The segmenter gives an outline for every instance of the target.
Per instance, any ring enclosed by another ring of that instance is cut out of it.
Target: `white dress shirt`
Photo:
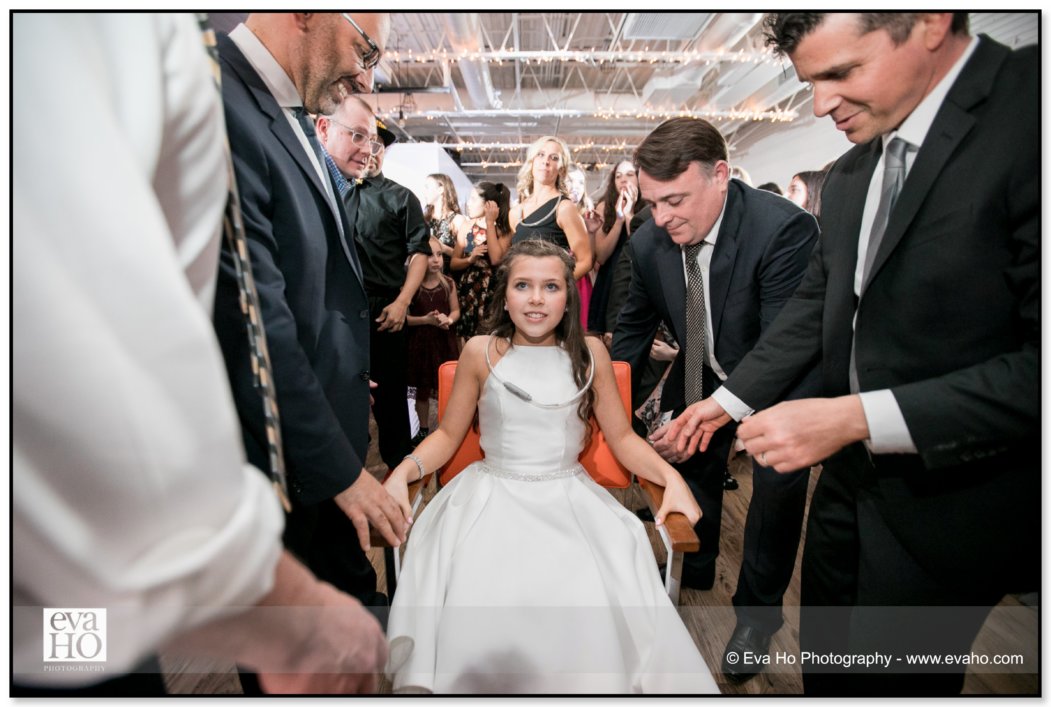
[[[266,476],[244,461],[240,430],[220,350],[210,321],[227,184],[222,107],[192,15],[159,14],[27,14],[12,19],[13,53],[13,281],[12,628],[14,680],[25,685],[78,686],[121,675],[176,634],[257,601],[271,586],[281,547],[282,511]],[[46,671],[42,659],[42,608],[106,608],[108,657],[103,672]]]

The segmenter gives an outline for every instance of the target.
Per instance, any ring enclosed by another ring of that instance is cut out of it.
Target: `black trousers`
[[[752,627],[766,634],[774,634],[783,624],[782,610],[783,598],[793,575],[805,512],[806,496],[810,474],[810,468],[787,473],[780,473],[771,468],[764,468],[753,461],[753,489],[744,529],[742,563],[733,600],[738,623]]]
[[[958,694],[962,688],[966,667],[959,665],[937,668],[908,665],[909,655],[966,655],[991,608],[1002,599],[1003,594],[957,582],[949,582],[932,574],[901,544],[874,503],[873,467],[864,448],[859,444],[847,448],[827,461],[811,502],[802,568],[800,650],[818,655],[864,655],[881,654],[891,656],[891,668],[803,664],[804,692],[817,695],[917,696]]]
[[[727,461],[736,430],[736,423],[730,423],[716,432],[705,452],[699,452],[685,462],[675,465],[686,482],[702,511],[702,517],[694,527],[700,542],[699,552],[685,554],[683,564],[683,580],[689,584],[703,586],[714,580],[716,559],[719,554],[724,475],[727,468]],[[713,390],[719,381],[712,370],[705,366],[703,370],[705,391]]]
[[[371,392],[374,400],[373,412],[378,428],[378,446],[383,462],[392,469],[410,452],[410,428],[407,398],[408,337],[405,326],[399,332],[378,331],[378,325],[375,321],[384,307],[393,302],[393,297],[370,297],[370,377],[379,386]]]

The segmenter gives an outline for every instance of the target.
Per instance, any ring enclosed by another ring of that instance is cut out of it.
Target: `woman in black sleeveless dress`
[[[557,137],[543,137],[529,148],[526,161],[518,175],[519,206],[511,210],[512,244],[531,239],[540,239],[554,243],[571,252],[575,259],[574,278],[579,280],[591,270],[593,261],[592,251],[583,219],[576,206],[569,197],[567,178],[570,159],[568,147]]]

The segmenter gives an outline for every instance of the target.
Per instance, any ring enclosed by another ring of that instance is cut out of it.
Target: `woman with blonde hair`
[[[571,158],[568,147],[560,138],[545,135],[530,146],[525,163],[519,172],[517,186],[520,202],[510,213],[510,224],[513,232],[512,245],[525,240],[539,239],[554,243],[569,251],[575,259],[573,274],[576,281],[589,273],[593,264],[593,255],[583,218],[570,197],[567,178]]]

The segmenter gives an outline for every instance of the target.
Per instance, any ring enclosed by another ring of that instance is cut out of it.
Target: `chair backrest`
[[[616,460],[607,444],[592,414],[590,442],[579,458],[581,464],[592,478],[599,484],[607,488],[625,488],[630,484],[631,474]],[[468,465],[483,458],[478,431],[471,425],[461,445],[442,470],[439,479],[441,484],[446,484]],[[442,419],[451,392],[457,365],[457,361],[450,361],[440,365],[438,387],[438,421]],[[613,367],[616,381],[622,404],[629,417],[631,413],[630,366],[624,361],[613,361]]]

